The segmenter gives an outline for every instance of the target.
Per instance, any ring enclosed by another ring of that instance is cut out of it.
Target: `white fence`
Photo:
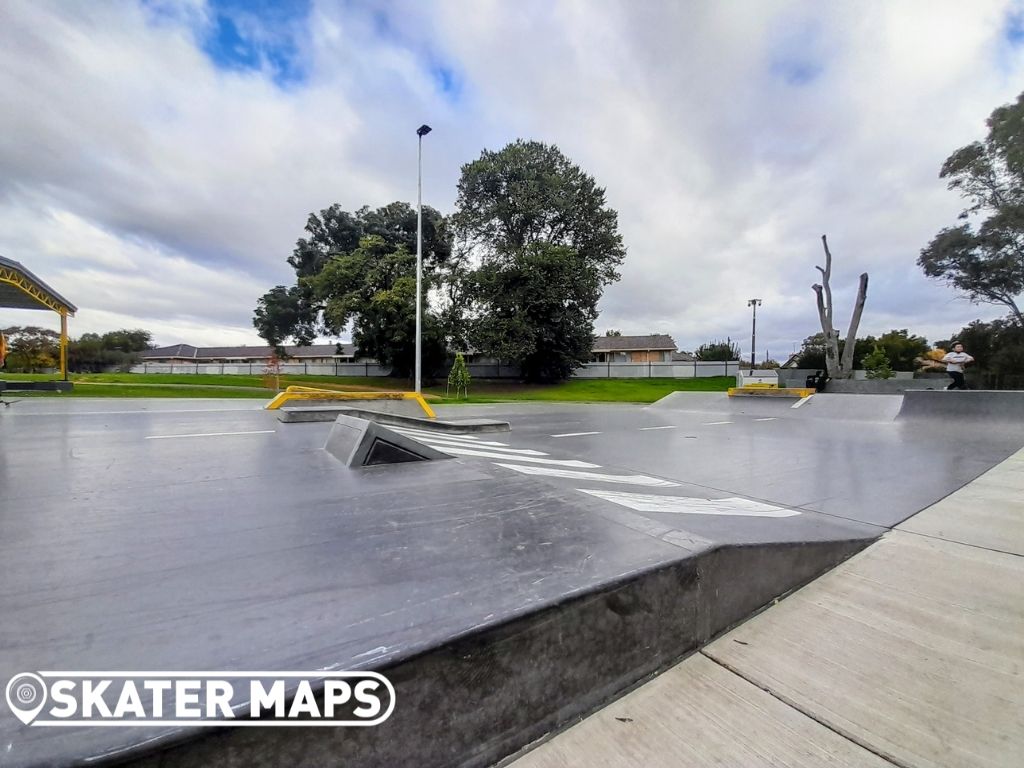
[[[213,374],[236,375],[261,375],[267,372],[266,362],[253,363],[220,363],[196,364],[178,363],[172,364],[162,363],[147,363],[136,365],[131,369],[131,373],[172,374]],[[280,367],[280,374],[305,375],[376,377],[390,376],[391,368],[374,362],[354,363],[338,363],[331,364],[303,363],[283,363]]]
[[[723,362],[703,362],[589,363],[573,372],[573,378],[696,378],[736,375],[740,365],[738,361]],[[266,362],[248,363],[144,363],[132,367],[131,373],[180,374],[263,375],[267,370]],[[370,361],[355,363],[283,363],[280,367],[280,374],[330,376],[385,377],[391,374],[391,368]],[[521,375],[518,366],[493,363],[471,363],[466,366],[473,378],[517,378]]]
[[[735,376],[741,364],[737,361],[721,362],[708,362],[697,361],[693,362],[601,363],[589,363],[573,372],[573,378],[698,378],[722,376]]]

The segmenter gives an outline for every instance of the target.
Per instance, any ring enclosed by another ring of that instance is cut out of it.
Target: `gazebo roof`
[[[62,296],[18,262],[0,256],[0,308],[49,310],[74,316],[77,308]]]

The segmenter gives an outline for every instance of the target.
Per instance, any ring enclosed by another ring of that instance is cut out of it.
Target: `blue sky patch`
[[[1016,11],[1007,14],[1003,29],[1003,35],[1006,41],[1015,47],[1024,44],[1024,11]]]
[[[788,85],[801,86],[809,84],[819,77],[825,68],[821,63],[807,59],[787,58],[775,59],[771,64],[771,70],[772,74],[784,80]]]
[[[277,85],[284,86],[300,82],[305,78],[299,54],[298,40],[310,9],[310,0],[212,0],[209,4],[210,17],[208,24],[201,34],[201,48],[218,67],[232,71],[261,70],[268,71]]]

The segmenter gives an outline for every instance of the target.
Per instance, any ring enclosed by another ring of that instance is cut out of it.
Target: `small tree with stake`
[[[454,389],[456,398],[459,396],[459,391],[462,390],[468,399],[468,388],[471,378],[462,353],[456,353],[455,359],[447,380],[446,398],[452,389]]]

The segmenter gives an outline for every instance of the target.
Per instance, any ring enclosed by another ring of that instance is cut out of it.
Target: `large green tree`
[[[928,277],[941,279],[966,294],[973,301],[1005,306],[1013,323],[1024,328],[1024,320],[1017,300],[1024,291],[1024,93],[1014,103],[997,108],[987,120],[988,134],[986,138],[956,150],[943,164],[939,177],[948,180],[948,188],[959,193],[968,202],[959,217],[963,223],[941,230],[921,253],[918,262]]]
[[[55,368],[59,363],[60,356],[59,347],[60,334],[53,330],[34,326],[14,326],[3,329],[2,333],[8,341],[9,349],[5,365],[6,370],[13,372],[35,372],[41,369]]]
[[[375,357],[386,365],[396,364],[396,376],[405,374],[404,331],[396,327],[392,344],[387,345],[387,332],[371,333],[370,329],[387,316],[383,309],[383,302],[354,304],[354,293],[364,297],[372,287],[369,283],[355,287],[346,271],[355,269],[354,277],[373,281],[396,268],[395,253],[404,252],[405,274],[415,276],[414,256],[417,236],[417,216],[415,208],[405,202],[395,202],[377,209],[365,207],[351,213],[336,205],[309,215],[305,228],[306,235],[298,240],[288,262],[295,272],[296,282],[291,286],[277,285],[259,299],[252,322],[261,336],[272,346],[280,346],[290,339],[301,345],[310,344],[317,336],[340,333],[353,322],[353,338],[361,354]],[[423,244],[425,277],[428,286],[437,283],[436,276],[451,259],[451,238],[445,218],[434,208],[423,206]],[[405,289],[389,284],[386,290],[392,298]],[[387,259],[376,272],[372,268],[373,259]],[[376,321],[362,318],[364,312],[375,312]],[[372,237],[372,247],[366,251],[360,244]],[[319,279],[329,265],[331,279]],[[332,308],[330,317],[324,312],[329,304]],[[435,320],[429,316],[426,322],[436,326]],[[342,312],[339,307],[356,307]]]
[[[457,310],[471,345],[486,355],[518,361],[527,380],[562,380],[591,358],[596,307],[605,286],[619,278],[617,269],[626,255],[615,211],[607,205],[604,189],[551,144],[519,140],[496,152],[484,151],[480,158],[463,166],[458,188],[457,210],[452,220],[465,265],[459,275]]]

